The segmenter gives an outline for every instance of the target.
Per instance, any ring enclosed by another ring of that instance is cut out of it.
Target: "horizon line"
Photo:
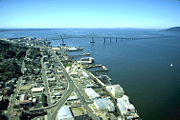
[[[180,27],[180,26],[173,26],[171,27],[15,27],[9,28],[11,27],[7,28],[9,27],[5,28],[0,28],[0,30],[4,30],[13,29],[11,30],[16,29],[167,29],[176,27]]]
[[[158,27],[160,28],[156,28],[154,27],[155,28],[151,27],[153,28],[149,27],[37,27],[39,28],[34,27],[30,28],[32,27],[21,27],[23,28],[18,27],[16,28],[0,28],[0,30],[5,29],[165,29],[167,28],[162,28]],[[171,27],[166,27],[169,28],[173,28]]]

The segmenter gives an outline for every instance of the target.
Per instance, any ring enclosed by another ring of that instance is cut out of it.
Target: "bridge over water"
[[[143,37],[125,37],[113,36],[109,36],[93,35],[59,35],[61,36],[50,38],[45,38],[43,39],[47,42],[50,42],[55,40],[60,41],[60,45],[64,46],[66,45],[65,43],[65,39],[78,39],[85,38],[90,39],[90,43],[95,43],[97,39],[102,39],[103,41],[103,43],[105,43],[109,40],[111,42],[113,40],[117,42],[119,40],[140,40],[151,39],[155,39],[162,38],[160,39],[165,38],[174,37],[176,36],[159,36]]]

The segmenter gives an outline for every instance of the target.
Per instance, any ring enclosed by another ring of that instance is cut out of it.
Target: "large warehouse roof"
[[[94,104],[97,108],[97,109],[101,110],[105,110],[108,109],[108,111],[114,111],[115,109],[113,102],[109,99],[107,98],[99,98],[101,99],[96,99],[94,100]]]
[[[68,106],[62,106],[58,112],[57,115],[57,119],[56,120],[70,119],[73,120],[73,118],[72,114],[70,110],[70,107]]]
[[[89,98],[92,99],[100,97],[101,96],[97,93],[91,88],[85,88],[85,91]]]
[[[107,89],[114,97],[119,98],[123,96],[124,95],[124,91],[122,87],[119,85],[110,85],[105,87],[107,88]]]

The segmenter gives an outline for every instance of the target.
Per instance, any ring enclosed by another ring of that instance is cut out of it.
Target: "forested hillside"
[[[3,82],[10,80],[10,79],[19,77],[21,74],[21,64],[24,57],[26,53],[27,49],[28,48],[17,45],[5,42],[6,41],[0,41],[0,81],[4,81]]]

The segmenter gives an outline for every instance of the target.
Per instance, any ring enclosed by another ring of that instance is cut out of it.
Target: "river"
[[[93,34],[96,36],[107,36],[130,37],[145,37],[143,38],[152,37],[163,37],[161,38],[157,38],[134,40],[118,40],[112,39],[111,42],[108,38],[104,44],[103,39],[96,39],[94,44],[90,43],[91,38],[67,39],[65,41],[66,45],[75,46],[79,46],[84,47],[84,51],[91,53],[91,56],[95,58],[95,62],[102,64],[108,67],[109,71],[107,74],[111,77],[114,84],[120,84],[124,89],[126,93],[130,98],[131,102],[135,105],[141,117],[145,120],[180,120],[180,37],[177,33],[173,33],[163,32],[158,30],[136,29],[45,29],[47,30],[42,29],[38,30],[30,30],[12,31],[8,31],[0,32],[0,38],[30,36],[35,37],[48,38],[57,37],[62,34],[65,34],[65,36],[72,35],[89,35]],[[59,45],[61,41],[52,41],[52,45],[55,46]],[[167,36],[175,36],[173,37],[165,37]]]

